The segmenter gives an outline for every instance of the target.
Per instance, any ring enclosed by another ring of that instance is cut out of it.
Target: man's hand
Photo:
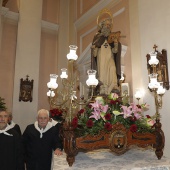
[[[61,150],[58,148],[54,151],[55,156],[56,155],[59,156],[63,154]]]

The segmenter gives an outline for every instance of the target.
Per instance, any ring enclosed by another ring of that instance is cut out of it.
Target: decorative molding
[[[113,14],[113,17],[115,17],[119,15],[125,11],[125,7],[121,8],[120,10]]]
[[[103,9],[103,7],[105,7],[111,3],[112,3],[112,7],[113,6],[122,0],[100,0],[99,2],[90,9],[83,15],[73,24],[75,24],[75,28],[78,30],[79,30],[84,26],[86,22],[89,22],[96,19],[97,18],[98,12],[99,11]]]
[[[41,23],[42,30],[43,29],[47,31],[53,31],[58,32],[59,26],[60,25],[52,23],[42,20]]]
[[[14,12],[10,11],[9,12],[9,8],[2,7],[2,10],[1,15],[2,15],[7,18],[15,21],[19,21],[19,13]]]

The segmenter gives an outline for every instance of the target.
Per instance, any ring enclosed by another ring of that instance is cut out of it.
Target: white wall
[[[148,80],[146,62],[146,56],[149,52],[153,51],[153,46],[154,44],[158,45],[158,51],[162,51],[160,50],[165,49],[167,50],[169,70],[170,71],[170,30],[170,1],[168,0],[138,0],[139,28],[140,41],[141,53],[139,57],[142,62],[141,67],[143,71],[141,76],[144,82],[143,83],[146,93],[144,99],[149,105],[150,103],[150,113],[153,114],[155,113],[154,100],[153,96],[149,92],[147,88]],[[169,89],[163,97],[163,106],[161,110],[160,109],[162,128],[165,134],[165,141],[164,156],[166,156],[170,158],[170,137],[169,133],[170,125],[170,105],[168,100],[170,100],[170,91]]]

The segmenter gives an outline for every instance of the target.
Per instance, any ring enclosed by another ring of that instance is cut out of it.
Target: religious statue
[[[118,89],[119,83],[119,81],[121,77],[121,44],[119,41],[120,36],[121,32],[120,31],[116,32],[112,32],[113,20],[113,18],[110,12],[106,9],[105,9],[100,12],[98,17],[97,20],[98,27],[98,31],[94,37],[93,40],[91,50],[91,61],[92,69],[97,70],[97,77],[99,81],[100,90],[99,94],[108,94],[114,89]]]

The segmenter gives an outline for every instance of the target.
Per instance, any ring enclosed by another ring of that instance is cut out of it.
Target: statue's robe
[[[97,50],[96,54],[95,51],[92,51],[92,68],[95,70],[97,70],[97,77],[100,81],[102,83],[107,85],[108,87],[108,93],[111,92],[112,89],[119,84],[119,81],[121,77],[121,44],[122,43],[118,42],[118,48],[117,53],[113,53],[113,49],[115,48],[114,42],[110,43],[108,43],[108,37],[101,36],[100,33],[97,33],[94,38],[93,41],[92,45],[95,45],[96,48],[91,50]]]

